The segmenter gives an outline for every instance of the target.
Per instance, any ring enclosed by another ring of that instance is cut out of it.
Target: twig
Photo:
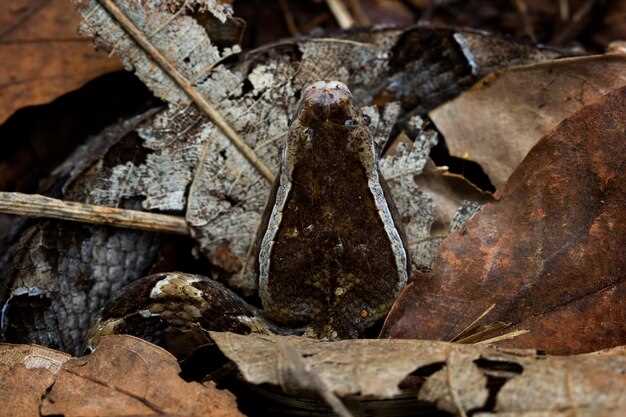
[[[293,15],[290,11],[286,0],[279,0],[279,4],[284,16],[286,25],[291,36],[295,37],[299,35],[299,31]]]
[[[361,4],[360,0],[348,0],[349,4],[352,11],[356,19],[360,26],[370,26],[371,22],[368,16],[365,12]]]
[[[576,12],[571,18],[568,25],[561,31],[554,36],[551,42],[558,45],[563,44],[575,38],[585,27],[585,19],[588,19],[595,5],[596,0],[587,0]]]
[[[458,340],[461,339],[474,328],[480,320],[481,320],[490,312],[495,308],[496,304],[493,304],[490,306],[480,315],[453,338],[450,340],[453,342]]]
[[[333,43],[340,43],[352,45],[361,47],[374,48],[377,46],[371,43],[360,42],[348,39],[330,38],[313,38],[308,40],[309,42],[313,42],[326,43],[324,42]]]
[[[325,0],[328,6],[340,27],[343,29],[347,29],[351,28],[354,24],[354,20],[346,7],[342,1],[343,0]]]
[[[189,235],[189,229],[184,218],[175,216],[151,213],[134,210],[121,209],[75,202],[69,202],[43,196],[8,192],[0,192],[0,213],[11,214],[30,217],[50,218],[94,224],[156,232],[185,235]]]
[[[523,23],[524,29],[526,33],[534,43],[537,41],[532,25],[529,18],[528,11],[528,7],[524,0],[515,0],[514,3],[516,7],[517,11],[521,18]]]
[[[178,85],[210,119],[224,134],[237,149],[258,171],[271,184],[274,180],[274,175],[270,170],[257,156],[254,152],[231,127],[216,108],[203,97],[193,86],[163,54],[150,43],[144,34],[124,13],[112,0],[98,0],[101,6],[105,8],[117,21],[124,29],[145,51]]]
[[[505,340],[509,340],[520,336],[526,334],[530,333],[530,331],[526,329],[521,329],[523,330],[518,330],[507,333],[502,335],[476,342],[474,344],[478,345],[481,344],[489,344],[494,343]]]
[[[559,0],[559,6],[560,18],[563,22],[569,20],[570,14],[570,9],[569,0]]]
[[[486,335],[491,334],[495,332],[500,332],[512,326],[507,322],[495,322],[482,326],[478,326],[474,329],[472,329],[472,333],[454,340],[454,343],[467,344],[473,344],[481,341],[487,339]]]

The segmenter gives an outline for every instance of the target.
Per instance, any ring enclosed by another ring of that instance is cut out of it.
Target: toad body
[[[266,316],[277,323],[291,327],[306,326],[308,335],[332,339],[359,337],[370,326],[385,315],[400,290],[406,283],[408,275],[407,249],[395,215],[395,207],[378,168],[377,154],[365,118],[352,101],[352,94],[344,84],[336,81],[327,82],[319,81],[304,90],[283,151],[280,170],[257,237],[257,265],[260,295]]]

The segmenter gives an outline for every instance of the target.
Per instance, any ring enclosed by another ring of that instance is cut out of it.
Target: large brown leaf
[[[46,391],[54,382],[57,374],[64,363],[71,358],[68,354],[35,345],[22,345],[0,344],[0,404],[2,404],[0,415],[16,417],[29,417],[39,415],[39,405]]]
[[[544,136],[550,132],[562,121],[587,105],[597,102],[605,94],[626,84],[626,55],[610,54],[606,55],[562,59],[513,68],[488,76],[467,92],[431,112],[431,117],[444,136],[452,155],[479,162],[497,189],[504,185],[509,177],[533,146]]]
[[[540,355],[531,350],[500,349],[492,346],[469,345],[420,340],[386,340],[358,339],[328,342],[299,337],[259,335],[244,336],[231,333],[211,332],[211,336],[223,353],[238,366],[243,379],[250,383],[259,385],[259,390],[274,386],[285,394],[303,400],[302,387],[309,388],[310,374],[316,375],[318,391],[327,390],[350,400],[345,403],[350,408],[373,410],[373,400],[386,399],[386,413],[370,415],[438,415],[437,410],[457,415],[467,415],[479,410],[490,416],[564,417],[568,415],[592,416],[607,415],[614,409],[626,410],[626,395],[623,388],[626,383],[626,351],[622,348],[589,354],[555,357]],[[324,407],[312,402],[316,416]],[[283,407],[280,412],[289,414]],[[285,355],[290,350],[295,355]]]
[[[451,235],[443,242],[431,276],[419,276],[403,292],[388,316],[383,335],[390,337],[452,340],[494,303],[496,307],[484,318],[486,322],[508,322],[531,333],[506,342],[509,346],[541,348],[554,353],[584,352],[626,343],[626,273],[626,176],[626,87],[579,111],[536,145],[511,177],[501,195],[501,201],[488,204],[458,232]]]
[[[179,375],[180,369],[175,358],[161,348],[139,339],[128,336],[109,336],[104,338],[94,353],[85,357],[71,359],[64,363],[50,391],[46,393],[41,405],[40,412],[41,416],[54,415],[90,417],[119,416],[154,416],[173,415],[191,417],[242,417],[236,406],[234,397],[226,391],[219,390],[212,384],[202,384],[184,381]]]
[[[15,110],[26,106],[45,103],[67,92],[78,88],[96,76],[122,68],[118,60],[108,58],[105,54],[96,52],[89,41],[78,36],[77,29],[80,18],[65,0],[18,0],[0,2],[0,60],[3,64],[0,68],[0,123],[4,122]]]

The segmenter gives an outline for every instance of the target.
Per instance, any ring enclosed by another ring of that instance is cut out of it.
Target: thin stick
[[[224,134],[237,149],[258,171],[271,184],[274,180],[274,176],[270,169],[260,160],[254,152],[230,126],[217,109],[205,99],[165,56],[157,49],[155,48],[145,36],[114,2],[113,0],[98,0],[101,6],[105,8],[118,22],[124,29],[145,51],[178,85]]]
[[[43,196],[8,192],[0,192],[0,213],[11,214],[30,217],[50,218],[87,223],[156,232],[184,235],[189,235],[189,229],[184,218],[175,216],[151,213],[140,211],[115,208],[60,200]]]
[[[530,333],[530,331],[526,329],[521,329],[523,330],[518,330],[507,333],[502,335],[476,342],[474,344],[478,345],[483,344],[489,344],[494,343],[505,340],[509,340],[525,334]]]
[[[326,0],[328,6],[340,27],[343,29],[347,29],[351,28],[354,24],[354,20],[346,7],[342,1],[343,0]]]
[[[293,15],[290,10],[286,0],[279,0],[279,4],[284,16],[286,25],[291,36],[295,37],[299,35],[299,31]]]
[[[452,337],[451,341],[456,341],[463,337],[466,333],[467,333],[481,320],[490,312],[495,308],[496,304],[492,304],[480,315],[453,338]]]
[[[507,328],[511,327],[511,324],[506,322],[495,322],[483,326],[479,326],[475,329],[473,329],[471,334],[462,337],[455,340],[454,339],[454,343],[467,344],[472,344],[485,339],[485,335],[489,334],[493,334],[495,332],[500,332]]]
[[[518,13],[521,17],[526,34],[530,37],[533,42],[536,42],[536,37],[531,23],[529,19],[528,12],[528,7],[524,0],[515,0],[515,5]]]
[[[368,26],[372,24],[368,16],[365,12],[361,4],[360,0],[349,0],[349,5],[352,10],[354,15],[360,26]]]

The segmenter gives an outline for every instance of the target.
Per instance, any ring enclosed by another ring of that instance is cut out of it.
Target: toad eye
[[[363,121],[366,126],[370,126],[371,122],[371,119],[369,115],[363,114]]]
[[[350,118],[346,120],[345,119],[344,125],[345,127],[350,128],[354,128],[358,126],[358,122],[354,119]]]

